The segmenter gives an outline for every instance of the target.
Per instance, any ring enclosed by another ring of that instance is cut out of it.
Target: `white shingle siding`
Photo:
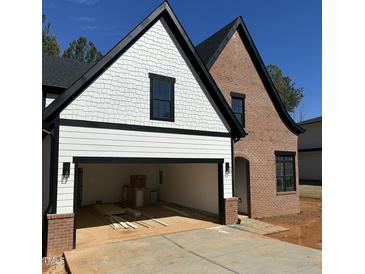
[[[170,158],[218,158],[231,163],[230,138],[224,137],[173,134],[106,129],[60,126],[59,143],[58,189],[57,213],[73,212],[73,200],[74,170],[73,157],[81,156],[100,157],[127,157]],[[231,173],[227,174],[223,171],[224,177],[224,197],[232,197],[232,181]],[[62,166],[63,162],[71,162],[71,170],[69,180],[62,182]]]
[[[139,125],[222,132],[228,132],[227,128],[211,104],[164,28],[159,20],[110,67],[60,114],[60,118]],[[57,213],[73,212],[74,165],[72,161],[74,156],[106,157],[201,158],[219,158],[231,164],[231,139],[227,137],[219,137],[192,135],[187,135],[107,129],[60,126],[59,143],[58,186]],[[149,72],[176,78],[175,89],[175,122],[169,122],[150,120],[150,80],[148,74]],[[232,176],[224,173],[224,197],[232,197]],[[67,182],[62,182],[62,168],[63,162],[71,162],[71,173]]]
[[[158,21],[138,40],[112,65],[61,113],[61,118],[117,123],[180,128],[222,132],[228,131],[199,85],[189,68],[160,21]],[[155,121],[150,121],[150,80],[148,74],[149,72],[176,78],[175,89],[175,122]]]
[[[45,103],[45,107],[47,107],[56,99],[50,98],[46,98]]]

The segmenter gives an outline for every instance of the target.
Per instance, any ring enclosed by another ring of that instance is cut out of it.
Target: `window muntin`
[[[150,83],[151,88],[150,93],[151,98],[150,101],[151,106],[150,109],[150,119],[155,120],[170,121],[174,121],[174,85],[175,79],[168,77],[149,73],[151,84]]]
[[[277,192],[283,192],[296,191],[295,176],[295,155],[294,153],[276,152],[276,174],[277,188]]]

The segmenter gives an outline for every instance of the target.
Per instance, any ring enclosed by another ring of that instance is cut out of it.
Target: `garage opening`
[[[75,247],[80,248],[121,240],[126,240],[199,228],[214,226],[221,222],[223,193],[222,161],[209,159],[198,162],[178,159],[158,160],[145,159],[138,162],[134,159],[123,159],[118,161],[98,158],[99,159],[75,159],[75,193],[74,197],[75,217]]]

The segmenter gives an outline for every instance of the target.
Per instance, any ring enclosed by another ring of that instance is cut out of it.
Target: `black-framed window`
[[[150,120],[174,121],[174,88],[175,78],[149,73],[150,83]]]
[[[285,192],[296,191],[295,168],[295,152],[287,152],[277,151],[275,152],[276,164],[276,176],[277,188],[277,192]]]
[[[244,128],[245,126],[245,94],[231,92],[231,107],[233,112],[237,119]]]

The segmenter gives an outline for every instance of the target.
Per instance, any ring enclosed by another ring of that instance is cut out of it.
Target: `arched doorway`
[[[235,160],[235,171],[234,190],[234,194],[235,196],[240,198],[240,201],[238,205],[238,210],[240,214],[242,214],[250,216],[250,199],[249,172],[249,161],[244,158],[240,157],[236,157]]]

